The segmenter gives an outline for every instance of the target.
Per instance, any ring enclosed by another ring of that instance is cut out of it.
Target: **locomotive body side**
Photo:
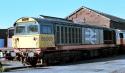
[[[73,24],[71,25],[62,25],[61,23],[55,26],[55,34],[56,40],[55,38],[56,43],[56,47],[59,49],[64,50],[73,50],[71,49],[80,50],[86,50],[99,49],[111,47],[115,47],[115,42],[116,44],[115,37],[115,31],[111,29],[104,28],[92,26],[86,25]],[[110,36],[107,36],[108,35]]]

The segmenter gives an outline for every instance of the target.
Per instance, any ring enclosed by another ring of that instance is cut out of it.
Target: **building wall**
[[[4,44],[2,45],[5,47],[7,47],[7,29],[0,29],[0,41],[1,41],[0,45]],[[3,46],[0,46],[1,47]]]
[[[110,19],[105,17],[106,16],[103,16],[99,14],[88,9],[84,8],[85,9],[82,9],[78,11],[72,15],[67,18],[67,19],[72,20],[76,23],[87,23],[88,24],[100,26],[107,27],[109,28],[110,26]]]

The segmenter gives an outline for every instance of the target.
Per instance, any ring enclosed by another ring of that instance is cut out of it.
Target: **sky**
[[[99,11],[116,16],[122,18],[124,18],[125,20],[125,0],[0,0],[0,26],[1,30],[3,28],[8,28],[13,26],[14,22],[18,19],[22,17],[38,17],[40,15],[44,15],[58,17],[64,18],[71,14],[73,12],[77,9],[81,7],[82,6],[83,6]]]

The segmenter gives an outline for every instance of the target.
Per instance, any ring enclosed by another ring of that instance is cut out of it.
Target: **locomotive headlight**
[[[28,57],[34,57],[34,52],[29,52],[28,55]]]
[[[10,52],[11,56],[11,57],[15,57],[16,55],[16,53],[14,52]]]

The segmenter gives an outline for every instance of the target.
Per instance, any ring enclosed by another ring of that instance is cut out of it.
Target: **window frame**
[[[26,31],[26,27],[27,26],[21,25],[17,26],[16,25],[14,32],[15,35],[25,35],[27,30]],[[26,32],[21,33],[17,33],[17,27],[20,27],[23,26],[25,27],[24,29],[25,29],[24,31]]]
[[[42,23],[40,26],[40,34],[49,34],[53,34],[53,25],[49,23]],[[43,26],[47,26],[51,27],[51,33],[47,33],[49,32],[45,33],[46,32],[43,33]]]
[[[38,34],[39,32],[39,25],[35,24],[29,24],[26,26],[27,34]],[[37,27],[37,32],[29,32],[28,27],[32,25],[36,25]]]
[[[40,25],[36,22],[27,22],[23,23],[17,23],[15,27],[14,28],[14,35],[25,35],[38,34],[40,33],[40,28],[39,27]],[[29,33],[28,30],[28,26],[30,25],[37,25],[38,27],[38,31],[34,33]],[[16,32],[16,28],[20,26],[24,26],[25,28],[25,33],[18,33]]]

